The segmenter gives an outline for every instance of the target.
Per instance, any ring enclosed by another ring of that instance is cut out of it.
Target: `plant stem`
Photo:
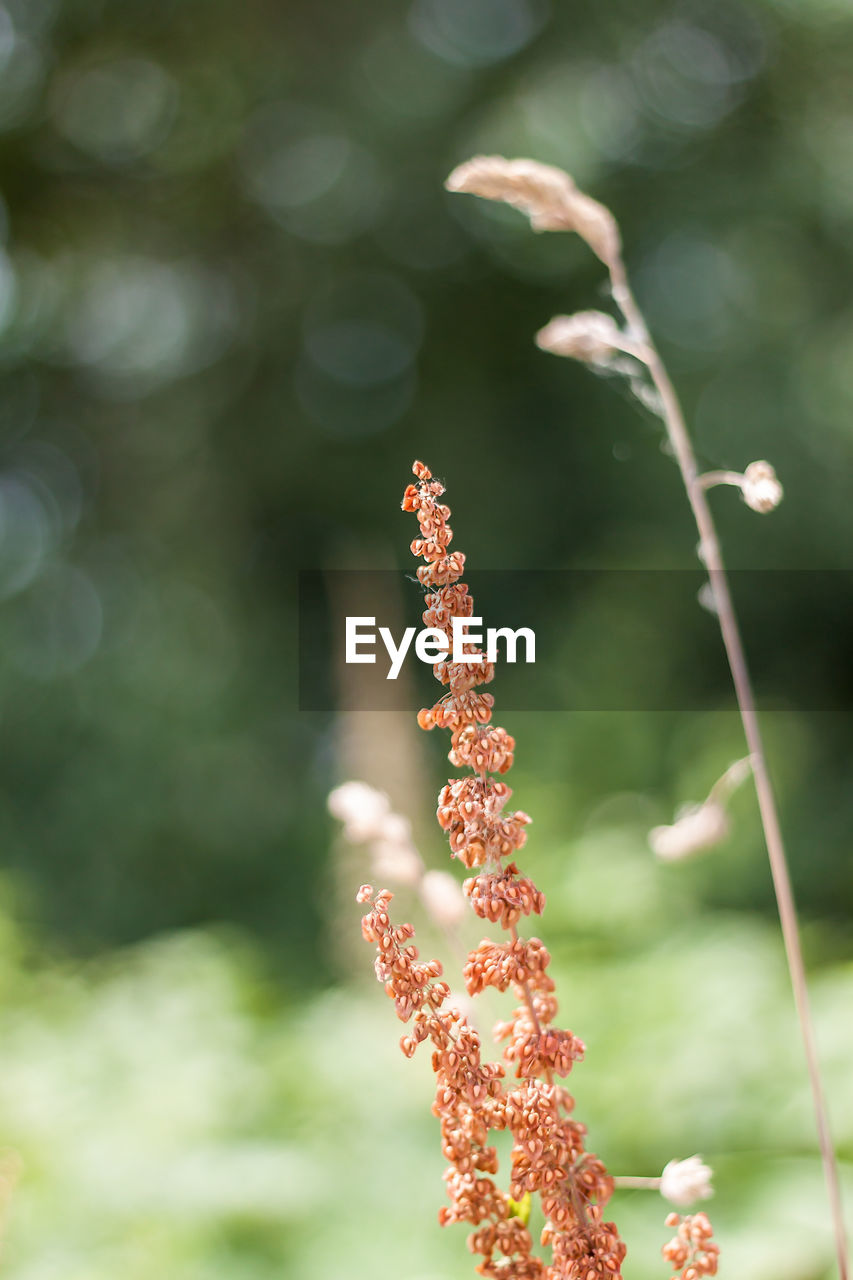
[[[807,985],[796,909],[775,797],[766,761],[753,690],[722,555],[720,543],[680,404],[673,386],[628,283],[623,260],[619,256],[609,264],[613,297],[625,317],[630,333],[646,346],[645,361],[661,402],[661,415],[677,462],[700,537],[699,556],[707,570],[749,753],[760,813],[813,1099],[819,1143],[832,1218],[840,1280],[848,1280],[847,1247],[837,1163],[830,1132]]]
[[[618,1189],[630,1189],[659,1190],[661,1185],[661,1177],[633,1176],[627,1176],[621,1175],[613,1178],[614,1186]]]
[[[541,1036],[542,1030],[535,1008],[528,982],[524,979],[520,984],[522,991],[524,1001],[536,1035]],[[518,942],[518,935],[516,926],[514,924],[510,926],[509,932],[513,943]],[[550,1070],[547,1072],[549,1085],[553,1083]]]
[[[717,470],[704,473],[698,477],[698,482],[702,488],[708,488],[719,485],[729,485],[742,487],[744,476],[740,473],[724,470]]]

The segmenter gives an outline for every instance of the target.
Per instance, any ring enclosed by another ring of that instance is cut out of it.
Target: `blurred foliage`
[[[530,337],[554,312],[603,305],[600,266],[574,237],[535,236],[517,215],[442,193],[450,166],[477,150],[529,155],[563,165],[618,214],[636,287],[680,387],[704,465],[732,468],[768,456],[787,488],[780,511],[759,519],[727,492],[713,495],[729,561],[738,568],[849,569],[853,400],[852,12],[845,0],[416,0],[271,4],[270,0],[2,0],[0,15],[0,848],[20,927],[2,925],[0,1135],[25,1161],[10,1228],[6,1263],[15,1277],[332,1274],[432,1277],[466,1273],[462,1241],[433,1227],[442,1167],[418,1065],[398,1061],[390,1009],[333,985],[357,928],[351,893],[360,864],[335,859],[323,800],[345,759],[336,717],[297,713],[295,572],[300,568],[406,565],[410,531],[397,506],[414,455],[447,479],[457,538],[472,567],[692,568],[695,535],[657,424],[610,385],[535,350]],[[716,857],[681,870],[650,867],[643,832],[707,789],[743,746],[730,706],[708,713],[515,715],[505,721],[520,743],[513,787],[537,821],[525,864],[546,891],[566,1015],[591,1046],[578,1094],[609,1164],[654,1173],[686,1140],[722,1168],[718,1221],[739,1269],[773,1277],[817,1275],[828,1255],[800,1067],[753,802],[738,794],[734,837]],[[765,723],[812,963],[836,1124],[851,1155],[849,1096],[853,799],[849,711],[772,713]],[[631,644],[599,597],[571,620],[564,658]],[[423,830],[447,764],[434,734],[406,808]],[[643,1274],[659,1274],[647,1201],[628,1197],[623,1216]],[[785,630],[808,635],[807,591],[757,658],[785,663]],[[831,705],[838,676],[815,636],[815,705]],[[660,671],[683,672],[695,659],[689,633],[669,634]],[[827,654],[850,650],[853,615],[841,597]]]
[[[2,983],[0,1087],[0,1172],[18,1171],[5,1207],[4,1272],[15,1279],[145,1280],[153,1274],[303,1280],[320,1275],[432,1278],[467,1274],[463,1229],[438,1229],[443,1165],[430,1106],[429,1052],[408,1063],[398,1050],[393,1011],[375,986],[328,991],[305,1005],[283,1007],[268,974],[232,934],[176,934],[82,966],[37,959],[5,911],[0,920]],[[594,1145],[617,1171],[656,1174],[674,1153],[701,1150],[717,1171],[713,1216],[729,1267],[762,1277],[821,1275],[831,1256],[810,1112],[781,947],[775,929],[740,915],[703,916],[697,869],[658,867],[637,848],[645,813],[600,820],[579,845],[554,850],[563,869],[549,894],[548,936],[557,940],[554,969],[565,1012],[587,1041],[588,1055],[569,1081]],[[849,963],[817,978],[814,999],[838,1138],[848,1156],[853,1152],[853,1110],[848,1086],[853,969]],[[656,1193],[618,1193],[613,1206],[630,1247],[632,1277],[661,1277],[665,1206]],[[474,1014],[484,1027],[505,1002],[497,1001]]]
[[[417,0],[406,14],[389,5],[241,5],[152,5],[23,0],[0,8],[6,254],[0,259],[2,396],[3,791],[0,821],[5,860],[33,885],[33,908],[50,927],[89,947],[219,917],[264,934],[300,982],[321,977],[322,798],[332,769],[328,721],[290,716],[294,703],[292,571],[406,553],[396,500],[413,453],[425,453],[448,480],[472,565],[689,565],[694,541],[674,472],[659,456],[659,428],[582,371],[540,356],[529,336],[552,311],[597,301],[599,267],[573,237],[534,237],[514,214],[442,196],[447,166],[475,149],[496,149],[563,163],[619,211],[639,292],[674,364],[707,462],[734,467],[767,453],[785,479],[789,498],[773,520],[760,521],[725,494],[718,503],[731,562],[752,567],[843,567],[850,530],[845,475],[850,459],[846,342],[853,188],[843,177],[851,29],[830,5],[623,4],[548,7],[544,0]],[[801,788],[789,800],[804,831],[830,808],[843,831],[853,816],[836,734],[824,752],[815,733]],[[799,876],[808,908],[851,907],[849,876]],[[601,645],[594,613],[577,623]],[[672,667],[690,660],[672,635]]]
[[[660,429],[609,386],[534,350],[530,335],[552,312],[600,303],[600,267],[574,237],[534,236],[513,212],[443,195],[440,182],[452,163],[480,148],[563,163],[619,213],[638,290],[679,380],[705,462],[728,467],[769,455],[785,481],[788,499],[772,519],[758,519],[727,492],[716,499],[730,562],[747,567],[845,568],[850,535],[850,290],[853,187],[845,177],[853,30],[842,6],[825,3],[592,3],[549,7],[546,0],[291,5],[196,3],[17,0],[0,6],[0,115],[5,249],[0,260],[0,591],[4,621],[0,825],[4,862],[31,886],[31,910],[44,925],[86,949],[215,918],[243,924],[267,940],[296,986],[329,978],[322,928],[327,832],[321,801],[334,771],[334,726],[327,717],[295,716],[293,572],[300,567],[405,562],[409,535],[396,507],[412,456],[423,453],[449,483],[459,540],[474,567],[689,567],[695,542],[674,469],[660,454]],[[800,894],[809,913],[850,914],[853,884],[837,848],[853,817],[846,725],[812,726],[785,798]],[[634,786],[680,792],[652,718],[634,729]],[[615,785],[592,723],[573,731],[594,793]],[[623,640],[593,601],[571,628],[577,644],[622,648]],[[689,638],[672,634],[666,659],[675,671],[690,663]],[[820,876],[804,850],[807,832],[821,830]],[[832,696],[833,672],[816,663],[822,703]]]

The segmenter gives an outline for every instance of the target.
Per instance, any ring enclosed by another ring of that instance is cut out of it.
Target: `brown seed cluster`
[[[544,896],[529,879],[521,876],[515,863],[511,862],[498,872],[485,872],[464,881],[463,891],[470,899],[472,907],[476,915],[493,923],[500,923],[506,931],[514,926],[522,915],[541,914],[544,908]]]
[[[493,697],[478,690],[493,678],[494,667],[470,644],[465,656],[483,658],[477,663],[439,662],[433,670],[447,691],[435,706],[418,714],[421,727],[450,729],[451,763],[472,773],[449,781],[439,795],[438,822],[448,836],[452,854],[477,873],[463,885],[477,916],[507,930],[502,941],[483,940],[468,956],[463,978],[471,996],[490,988],[513,991],[518,1004],[509,1020],[495,1027],[496,1039],[506,1041],[502,1063],[483,1062],[479,1037],[461,1013],[445,1006],[449,992],[436,962],[422,963],[412,942],[412,926],[393,927],[387,910],[391,894],[363,886],[358,899],[371,905],[362,922],[364,937],[377,945],[376,971],[402,1020],[413,1023],[400,1045],[408,1057],[429,1038],[437,1087],[433,1111],[440,1121],[449,1203],[438,1214],[442,1225],[465,1221],[474,1227],[468,1246],[481,1260],[476,1271],[492,1280],[619,1280],[625,1248],[613,1224],[604,1221],[602,1211],[614,1186],[601,1161],[584,1149],[585,1127],[572,1117],[573,1097],[557,1082],[585,1053],[581,1039],[552,1025],[557,1009],[548,951],[538,938],[520,939],[515,928],[522,916],[543,913],[544,896],[510,859],[525,842],[528,814],[506,811],[511,789],[496,777],[511,768],[515,744],[508,732],[491,724]],[[424,623],[452,637],[452,617],[473,615],[473,601],[461,579],[465,557],[450,551],[449,507],[439,502],[444,488],[419,461],[413,469],[417,481],[404,492],[403,510],[416,512],[421,531],[411,550],[425,561],[417,576],[426,589]],[[526,1194],[539,1194],[546,1221],[540,1240],[553,1251],[550,1265],[534,1255],[531,1234],[515,1207]],[[513,1139],[508,1193],[496,1185],[497,1152],[488,1142],[489,1131],[509,1130]],[[507,1068],[514,1068],[516,1087],[504,1084]]]
[[[505,783],[483,777],[468,777],[449,781],[439,795],[437,815],[439,824],[447,834],[452,854],[471,869],[488,863],[499,864],[499,860],[510,855],[524,844],[530,818],[525,812],[517,811],[505,815],[502,811],[512,791]],[[420,720],[430,717],[431,723],[421,725],[427,729],[438,723],[436,707],[420,714]],[[455,730],[451,737],[452,743],[456,735]]]
[[[666,1226],[677,1227],[677,1235],[662,1248],[663,1255],[673,1268],[672,1280],[700,1280],[704,1276],[714,1276],[718,1268],[719,1246],[712,1241],[712,1226],[704,1211],[683,1217],[675,1212],[666,1218]]]
[[[476,1228],[467,1241],[472,1252],[481,1256],[478,1273],[493,1280],[617,1280],[625,1249],[612,1223],[603,1223],[601,1209],[612,1193],[613,1185],[601,1161],[584,1150],[585,1127],[572,1118],[573,1098],[552,1080],[555,1075],[566,1075],[584,1047],[572,1034],[546,1025],[557,1009],[551,990],[535,991],[528,1006],[519,1006],[510,1022],[496,1027],[497,1037],[511,1039],[504,1059],[517,1062],[518,1086],[511,1090],[504,1087],[505,1064],[482,1061],[480,1037],[458,1010],[445,1007],[450,993],[437,962],[420,962],[411,925],[393,926],[388,909],[392,894],[363,885],[357,899],[370,907],[362,922],[363,936],[377,946],[376,972],[402,1021],[413,1024],[399,1044],[409,1058],[426,1039],[432,1041],[436,1091],[433,1112],[440,1121],[443,1153],[450,1164],[444,1178],[450,1203],[438,1212],[441,1225],[465,1221]],[[526,1193],[538,1193],[547,1219],[540,1241],[554,1246],[551,1266],[532,1254],[532,1235],[512,1210]],[[535,981],[547,954],[541,943],[516,941],[497,957],[498,969],[527,974],[523,981]],[[499,1171],[496,1149],[488,1142],[489,1132],[509,1129],[513,1138],[509,1193],[502,1191],[491,1176]]]

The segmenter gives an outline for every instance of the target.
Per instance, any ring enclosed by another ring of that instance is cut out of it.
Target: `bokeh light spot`
[[[486,66],[506,59],[526,46],[540,30],[547,19],[549,8],[545,0],[465,0],[464,4],[456,0],[416,0],[410,11],[411,30],[424,46],[449,63],[460,66]]]
[[[14,314],[18,293],[16,271],[9,257],[4,251],[0,250],[0,332],[7,328]]]
[[[582,118],[586,133],[597,151],[612,160],[623,161],[633,158],[642,139],[643,131],[641,111],[636,92],[628,76],[619,67],[601,66],[589,70],[584,79],[579,98]]]
[[[710,33],[685,22],[675,21],[662,25],[640,45],[631,61],[638,89],[646,108],[663,121],[680,128],[705,128],[714,125],[728,113],[740,99],[737,83],[741,77],[724,44]]]
[[[299,401],[306,413],[327,435],[337,438],[370,436],[384,430],[397,421],[409,407],[412,401],[416,383],[413,371],[406,371],[403,375],[379,384],[356,389],[324,376],[310,360],[304,359],[297,366],[294,382]]]
[[[142,394],[162,384],[207,366],[229,345],[238,324],[237,298],[225,277],[192,262],[164,263],[130,255],[97,260],[86,274],[80,296],[72,303],[66,325],[66,345],[72,360],[93,370],[100,378],[103,388],[118,396]]]
[[[35,440],[22,445],[17,452],[15,470],[38,494],[51,521],[53,542],[58,543],[76,528],[82,512],[83,488],[77,468],[67,455],[51,442]]]
[[[13,54],[17,40],[14,25],[8,10],[5,6],[0,5],[0,73],[4,73]]]
[[[33,41],[19,34],[14,41],[14,45],[9,51],[0,75],[0,128],[10,129],[26,118],[33,107],[41,91],[45,68],[43,56]]]
[[[410,404],[415,384],[413,366],[423,334],[422,304],[402,282],[391,274],[357,272],[342,279],[314,300],[305,315],[303,355],[296,372],[295,385],[300,402],[314,421],[330,434],[337,436],[372,434],[394,423]]]
[[[46,680],[75,671],[92,657],[97,649],[101,634],[102,612],[98,594],[89,577],[81,570],[68,563],[47,568],[19,604],[15,616],[10,655],[19,669],[40,680]]]
[[[51,547],[51,530],[49,517],[41,500],[24,478],[12,473],[0,475],[0,599],[8,598],[29,585],[40,570],[45,555]]]
[[[357,65],[358,86],[381,117],[383,128],[410,128],[413,122],[440,115],[454,106],[471,78],[464,67],[454,66],[435,58],[408,29],[379,28],[360,56]]]
[[[714,350],[725,340],[736,317],[734,304],[744,287],[730,255],[719,245],[687,233],[677,232],[668,236],[655,251],[642,262],[636,274],[638,289],[651,316],[653,325],[663,336],[682,347],[695,350]]]
[[[305,350],[318,369],[335,380],[354,387],[375,385],[389,381],[403,373],[413,361],[422,337],[423,325],[422,309],[415,295],[395,277],[379,273],[358,273],[339,282],[309,307],[304,326]]]
[[[176,84],[164,70],[152,61],[141,58],[126,58],[70,75],[59,88],[54,105],[54,121],[59,132],[80,149],[111,165],[127,164],[150,152],[166,135],[175,113],[178,93]]]
[[[284,228],[300,238],[323,244],[342,243],[365,231],[374,222],[384,194],[384,184],[376,160],[364,146],[349,137],[341,122],[328,113],[296,105],[282,104],[261,113],[249,126],[243,150],[243,166],[249,194]]]

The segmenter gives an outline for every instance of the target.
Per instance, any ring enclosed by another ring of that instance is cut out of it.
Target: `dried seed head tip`
[[[764,459],[749,464],[744,473],[741,487],[744,500],[751,509],[760,513],[768,513],[777,507],[782,499],[784,490],[776,475],[774,467]]]
[[[649,844],[656,856],[665,861],[678,861],[720,843],[728,834],[730,826],[728,815],[722,805],[716,800],[710,798],[702,804],[690,807],[681,813],[673,824],[655,827],[649,833]]]
[[[596,311],[584,311],[572,315],[555,317],[536,334],[535,342],[541,349],[557,355],[569,357],[592,364],[603,365],[611,360],[616,351],[626,351],[635,355],[639,350],[638,346],[622,332],[615,320],[608,314]]]
[[[534,231],[576,231],[604,263],[611,263],[621,250],[617,223],[608,209],[578,189],[571,177],[561,169],[527,159],[509,160],[500,156],[477,156],[455,168],[444,184],[449,191],[475,194],[483,198],[507,203],[527,214]]]
[[[665,1167],[661,1176],[660,1192],[663,1197],[680,1208],[713,1195],[713,1188],[711,1184],[712,1170],[698,1154],[683,1160],[671,1160]]]

